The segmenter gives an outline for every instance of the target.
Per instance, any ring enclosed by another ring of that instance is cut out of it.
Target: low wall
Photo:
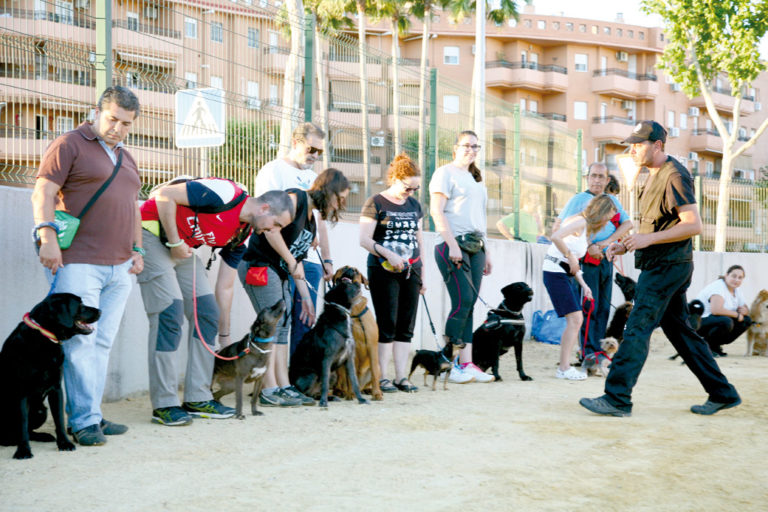
[[[29,189],[0,186],[0,230],[5,264],[0,266],[0,281],[4,293],[0,294],[0,339],[4,340],[20,321],[22,316],[47,293],[49,287],[32,245],[30,235],[33,223]],[[134,286],[111,354],[105,400],[116,400],[148,389],[147,348],[148,324],[138,286]],[[511,282],[525,281],[534,289],[534,301],[526,306],[524,313],[529,323],[533,311],[551,309],[551,303],[542,282],[541,264],[547,246],[493,239],[488,242],[494,270],[483,282],[479,295],[493,307],[501,301],[500,289]],[[749,303],[760,289],[760,267],[768,262],[766,254],[697,252],[694,257],[696,269],[691,287],[690,297],[733,264],[741,264],[746,270],[746,279],[741,289]],[[438,238],[434,233],[425,233],[425,265],[426,299],[439,336],[442,332],[443,320],[447,315],[450,303],[432,254]],[[357,223],[341,222],[329,231],[335,266],[352,265],[364,270],[367,254],[358,244],[358,227]],[[246,333],[256,315],[241,286],[236,285],[232,314],[232,334],[235,339]],[[415,349],[421,347],[434,348],[435,344],[426,315],[420,306],[413,345]],[[633,257],[627,254],[619,264],[630,277],[636,278],[638,273],[633,267]],[[487,310],[479,301],[475,309],[475,323],[482,322]],[[184,348],[179,355],[179,372],[183,371],[186,352]],[[620,303],[623,297],[618,288],[614,288],[614,304]],[[207,249],[203,249],[201,256],[207,261]],[[216,276],[214,267],[209,275]]]

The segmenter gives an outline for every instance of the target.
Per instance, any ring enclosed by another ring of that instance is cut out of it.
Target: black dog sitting
[[[534,380],[523,372],[522,345],[525,332],[525,324],[522,312],[523,306],[533,298],[533,291],[525,282],[515,282],[501,289],[504,299],[498,308],[490,311],[485,322],[473,333],[472,352],[473,362],[483,371],[491,368],[496,381],[502,381],[498,371],[500,356],[505,354],[514,346],[518,374],[521,380],[526,381]]]
[[[342,365],[346,365],[347,374],[352,384],[354,393],[360,404],[369,402],[361,396],[355,368],[355,344],[351,326],[350,309],[360,295],[362,286],[343,277],[325,296],[325,308],[312,329],[306,333],[297,346],[291,360],[289,371],[290,380],[303,394],[320,399],[320,407],[327,408],[331,374]]]
[[[418,350],[413,356],[410,373],[407,380],[410,380],[414,372],[419,366],[424,368],[424,385],[427,386],[427,375],[433,375],[432,391],[435,391],[436,380],[442,373],[450,371],[454,357],[458,354],[459,346],[452,343],[447,343],[440,351],[426,350]],[[448,380],[447,375],[443,382],[443,388],[447,391],[447,382]]]
[[[235,391],[236,395],[236,419],[245,419],[243,412],[243,383],[255,382],[251,400],[251,412],[254,416],[264,414],[256,410],[259,394],[262,388],[262,378],[266,370],[273,343],[273,338],[279,322],[286,310],[285,302],[281,299],[271,307],[265,308],[260,312],[251,327],[250,332],[238,342],[227,346],[219,351],[218,355],[227,358],[237,357],[236,361],[216,358],[214,368],[213,383],[219,384],[219,389],[213,393],[214,399],[218,400],[223,396]]]
[[[46,421],[47,413],[44,403],[46,395],[54,422],[56,435],[55,440],[60,451],[73,451],[76,447],[65,434],[61,380],[61,367],[65,357],[60,342],[79,334],[89,334],[94,330],[89,324],[97,321],[100,316],[100,309],[83,305],[80,297],[67,293],[57,293],[47,297],[29,312],[5,342],[0,353],[0,388],[8,400],[5,405],[7,409],[0,418],[0,444],[5,446],[18,445],[13,459],[27,459],[33,457],[29,441],[52,442],[55,438],[49,434],[33,432]]]
[[[632,279],[621,274],[616,273],[614,280],[621,290],[624,296],[626,302],[633,302],[634,300],[636,286],[636,282]]]

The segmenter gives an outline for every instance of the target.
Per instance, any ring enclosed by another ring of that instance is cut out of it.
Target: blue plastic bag
[[[541,342],[559,345],[562,334],[565,329],[567,322],[565,317],[558,317],[554,310],[549,310],[543,313],[539,310],[534,312],[532,320],[531,337]]]

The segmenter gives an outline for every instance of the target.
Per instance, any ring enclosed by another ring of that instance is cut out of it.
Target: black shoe
[[[111,435],[120,435],[125,434],[128,430],[128,426],[112,422],[105,419],[102,419],[100,426],[103,434],[108,436]]]
[[[735,407],[741,404],[741,399],[737,397],[736,401],[729,403],[721,403],[715,402],[708,400],[702,405],[695,405],[690,408],[691,412],[696,414],[705,415],[712,415],[716,413],[721,410]]]
[[[73,437],[77,443],[83,446],[97,446],[104,445],[107,441],[99,425],[98,424],[94,424],[73,433]]]
[[[579,399],[579,404],[592,412],[597,414],[621,417],[627,417],[631,416],[631,412],[621,410],[612,405],[603,397],[593,398],[595,399],[585,398]]]
[[[712,352],[714,357],[727,357],[727,353],[724,352],[721,347],[715,347],[717,348],[712,348]]]

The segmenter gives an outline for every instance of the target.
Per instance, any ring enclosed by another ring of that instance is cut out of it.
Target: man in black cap
[[[707,415],[739,405],[742,401],[735,389],[721,372],[707,344],[689,324],[686,296],[693,270],[691,238],[700,233],[702,226],[695,199],[692,177],[686,168],[665,153],[666,130],[655,121],[641,121],[624,143],[631,143],[631,154],[638,168],[647,167],[650,174],[640,193],[640,208],[641,218],[638,233],[630,235],[622,242],[612,244],[607,250],[608,258],[635,250],[635,266],[642,271],[638,279],[634,308],[627,322],[622,343],[612,363],[606,382],[604,395],[595,399],[582,398],[579,403],[589,410],[598,414],[614,416],[631,416],[631,393],[648,355],[650,338],[654,329],[659,326],[709,394],[705,404],[691,406],[692,413]]]

